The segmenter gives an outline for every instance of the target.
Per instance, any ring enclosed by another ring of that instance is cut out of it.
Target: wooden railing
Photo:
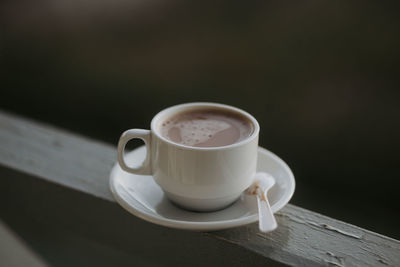
[[[96,262],[101,265],[109,265],[111,261],[115,266],[127,264],[135,266],[222,266],[294,265],[299,266],[400,266],[400,241],[288,204],[276,215],[279,226],[277,230],[266,234],[259,232],[257,223],[227,230],[212,232],[192,232],[166,228],[146,222],[126,212],[115,202],[108,188],[109,173],[116,160],[116,150],[114,146],[102,143],[35,122],[2,112],[0,116],[0,203],[1,218],[37,252],[43,259],[51,264],[58,263],[46,251],[55,251],[60,242],[48,242],[47,246],[33,240],[43,238],[47,240],[43,232],[55,236],[60,230],[78,238],[68,246],[80,248],[79,242],[88,242],[95,251],[108,251],[94,256],[104,260]],[[71,258],[65,254],[58,253],[61,262],[71,262]],[[33,231],[27,224],[39,225]],[[0,260],[0,266],[8,265]],[[43,231],[36,234],[38,227]]]

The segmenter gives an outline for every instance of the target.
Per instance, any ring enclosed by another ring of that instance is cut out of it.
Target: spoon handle
[[[267,198],[265,198],[261,199],[258,195],[257,198],[258,203],[259,219],[259,227],[260,231],[265,232],[274,231],[277,227],[277,223],[274,216],[270,206]]]

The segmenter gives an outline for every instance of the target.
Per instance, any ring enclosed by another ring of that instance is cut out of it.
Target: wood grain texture
[[[205,233],[190,233],[193,239],[211,239],[231,246],[235,246],[262,256],[267,260],[283,264],[302,266],[400,266],[400,242],[396,240],[360,228],[289,204],[277,214],[278,229],[272,233],[264,234],[258,231],[256,223],[241,227],[220,231]],[[14,116],[3,112],[0,116],[0,163],[3,167],[27,174],[61,186],[70,189],[85,193],[116,205],[108,188],[109,172],[116,160],[116,152],[115,147],[69,133],[44,125]],[[166,236],[171,232],[177,233],[182,231],[159,227]]]

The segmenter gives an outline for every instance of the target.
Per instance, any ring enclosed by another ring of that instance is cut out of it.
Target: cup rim
[[[151,122],[151,132],[163,141],[173,146],[188,150],[205,151],[222,150],[231,149],[240,146],[244,145],[251,142],[258,137],[260,129],[258,122],[252,115],[247,112],[243,110],[229,105],[211,102],[190,102],[192,103],[187,103],[175,105],[162,110],[154,116]],[[224,146],[212,147],[195,147],[176,143],[162,136],[156,129],[156,123],[164,116],[168,113],[171,113],[175,110],[186,108],[190,107],[213,107],[225,109],[232,111],[237,112],[244,116],[251,121],[254,127],[254,131],[250,136],[243,140],[239,142]]]

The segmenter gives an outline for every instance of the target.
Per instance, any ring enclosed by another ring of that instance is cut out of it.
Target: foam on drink
[[[165,137],[173,142],[189,146],[200,147],[216,147],[229,145],[244,140],[252,134],[253,130],[253,126],[250,120],[238,113],[216,109],[200,109],[180,113],[164,121],[161,126],[161,134]]]

